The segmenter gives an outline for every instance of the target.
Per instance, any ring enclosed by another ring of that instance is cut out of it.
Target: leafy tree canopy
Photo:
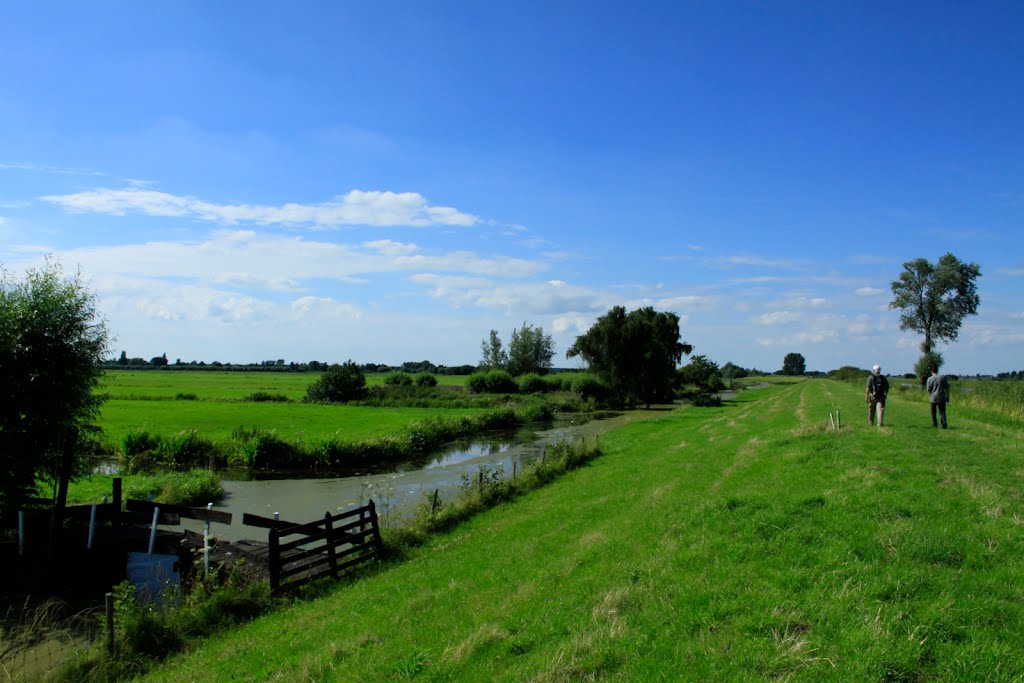
[[[554,343],[552,337],[544,333],[543,328],[534,326],[524,322],[520,328],[512,331],[507,351],[504,347],[497,330],[491,330],[487,339],[483,340],[481,347],[482,355],[480,365],[481,369],[504,370],[515,376],[531,373],[544,374],[550,370],[554,353]]]
[[[692,346],[680,341],[679,318],[675,313],[654,311],[650,306],[627,313],[623,307],[617,306],[597,320],[585,334],[578,337],[567,353],[567,357],[581,357],[608,387],[612,400],[623,405],[649,404],[671,398],[676,368],[683,354],[692,353]]]
[[[313,402],[342,402],[361,399],[367,394],[365,375],[358,365],[350,360],[342,364],[333,364],[323,373],[319,379],[307,388],[307,400]]]
[[[803,355],[799,353],[792,352],[787,354],[784,358],[781,374],[790,376],[803,375],[806,371],[806,364]]]
[[[713,393],[722,390],[725,386],[718,365],[703,355],[697,355],[692,357],[689,363],[678,371],[678,376],[681,383],[696,386],[701,393]]]
[[[906,262],[898,279],[891,282],[893,299],[888,308],[901,311],[900,326],[902,330],[910,330],[924,334],[921,350],[925,354],[932,353],[936,341],[955,342],[964,317],[976,314],[980,301],[975,282],[980,275],[980,268],[976,263],[963,263],[951,253],[945,253],[935,265],[922,258]]]
[[[66,279],[59,264],[50,260],[41,270],[29,270],[23,282],[12,281],[4,271],[0,280],[0,512],[9,511],[23,494],[34,489],[37,480],[54,484],[64,484],[84,461],[76,456],[80,433],[98,413],[102,398],[94,391],[101,378],[100,364],[108,350],[109,335],[106,323],[98,313],[95,296],[83,283],[79,274]]]

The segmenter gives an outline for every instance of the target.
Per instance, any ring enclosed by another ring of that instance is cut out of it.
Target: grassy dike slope
[[[891,400],[885,430],[868,429],[861,390],[824,379],[748,391],[723,409],[683,409],[621,428],[601,439],[606,455],[552,485],[476,518],[412,554],[411,560],[218,637],[151,674],[153,681],[373,681],[408,678],[430,681],[716,680],[1019,680],[1024,674],[1024,551],[1022,547],[1024,456],[1021,424],[950,406],[951,430],[932,430],[925,403]],[[844,416],[842,433],[825,430],[829,412],[838,408]]]

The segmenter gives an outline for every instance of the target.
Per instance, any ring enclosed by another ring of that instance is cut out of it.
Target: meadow
[[[130,432],[141,431],[164,435],[194,430],[202,437],[222,442],[230,440],[239,429],[273,431],[281,438],[290,440],[336,438],[352,441],[363,441],[396,435],[413,423],[429,418],[471,416],[482,412],[482,408],[382,408],[362,406],[310,404],[302,403],[307,387],[320,376],[316,373],[184,371],[107,371],[98,390],[106,398],[97,421],[108,444],[116,448]],[[464,376],[438,376],[439,386],[458,387],[466,384]],[[284,401],[252,401],[247,398],[259,393],[288,399]],[[383,382],[384,374],[368,374],[367,386],[380,386]]]
[[[918,396],[891,396],[883,429],[868,427],[862,387],[828,380],[806,380],[749,389],[719,408],[685,407],[630,424],[601,437],[601,456],[544,488],[475,516],[355,581],[328,585],[316,600],[290,602],[282,609],[208,638],[149,674],[145,680],[489,681],[652,680],[1007,680],[1024,678],[1024,541],[1024,445],[1020,423],[990,409],[956,402],[950,409],[950,430],[935,430]],[[843,429],[833,430],[828,413],[842,411]]]

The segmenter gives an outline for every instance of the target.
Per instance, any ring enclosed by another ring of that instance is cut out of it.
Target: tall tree
[[[508,362],[508,355],[504,349],[503,344],[497,331],[492,329],[489,334],[489,338],[482,341],[481,349],[482,355],[480,363],[481,368],[492,369],[505,369]]]
[[[675,313],[657,312],[650,306],[627,313],[623,307],[617,306],[598,319],[586,333],[578,337],[567,353],[567,357],[581,357],[606,384],[616,402],[626,405],[646,404],[671,398],[675,370],[683,354],[692,353],[692,346],[680,341],[679,318]]]
[[[900,324],[901,330],[911,330],[924,334],[921,350],[925,355],[931,354],[937,341],[951,342],[956,340],[963,320],[967,315],[976,315],[980,300],[977,290],[976,281],[980,274],[979,264],[962,262],[951,253],[946,253],[934,264],[922,258],[904,263],[902,272],[897,280],[892,281],[891,286],[894,297],[888,308],[901,310]]]
[[[79,472],[82,461],[78,456],[79,435],[97,414],[103,399],[94,391],[102,375],[100,364],[108,350],[109,335],[105,320],[98,314],[96,297],[83,283],[79,274],[66,279],[59,264],[49,260],[41,270],[28,270],[23,281],[12,281],[4,271],[0,280],[0,514],[9,513],[23,495],[34,490],[37,480],[52,485],[56,504],[61,507],[69,478]]]
[[[552,359],[554,355],[554,343],[551,335],[546,335],[541,327],[535,327],[524,322],[520,329],[512,331],[508,348],[507,371],[514,376],[530,373],[536,373],[545,374],[552,366]]]
[[[806,363],[802,354],[793,352],[787,354],[784,358],[781,374],[790,376],[803,375],[806,370]]]

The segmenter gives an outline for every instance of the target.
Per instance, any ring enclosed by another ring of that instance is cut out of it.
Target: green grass
[[[483,409],[399,408],[384,408],[338,405],[263,402],[251,403],[212,401],[151,401],[112,399],[103,404],[98,424],[103,428],[105,438],[114,443],[120,443],[128,432],[141,429],[159,434],[168,434],[195,429],[202,437],[227,441],[238,427],[272,430],[285,439],[337,437],[348,441],[361,441],[396,434],[416,421],[441,416],[470,416],[481,413]]]
[[[320,373],[271,372],[170,371],[151,370],[147,371],[106,371],[100,391],[115,399],[172,400],[180,393],[193,393],[201,400],[241,400],[254,392],[264,392],[284,395],[298,402],[305,397],[307,387],[319,378]],[[466,376],[437,375],[438,386],[465,386]],[[368,387],[383,384],[386,373],[372,373],[366,375]]]
[[[549,486],[475,517],[409,553],[409,559],[353,583],[342,583],[316,601],[297,604],[217,636],[151,674],[150,680],[273,680],[370,681],[412,678],[431,681],[720,680],[1019,680],[1024,674],[1024,545],[1024,445],[1020,424],[967,405],[951,408],[949,430],[932,430],[926,404],[891,396],[884,430],[868,428],[862,388],[823,379],[749,390],[722,408],[686,408],[624,427],[601,438],[602,457]],[[842,411],[844,430],[829,430],[829,411]]]
[[[122,495],[124,499],[152,500],[168,504],[204,506],[209,502],[214,502],[224,496],[223,486],[219,476],[207,470],[196,470],[187,472],[170,472],[154,474],[120,475],[123,481]],[[111,499],[113,487],[113,475],[94,474],[89,477],[70,483],[67,504],[72,505],[86,505],[103,502],[103,498]]]

